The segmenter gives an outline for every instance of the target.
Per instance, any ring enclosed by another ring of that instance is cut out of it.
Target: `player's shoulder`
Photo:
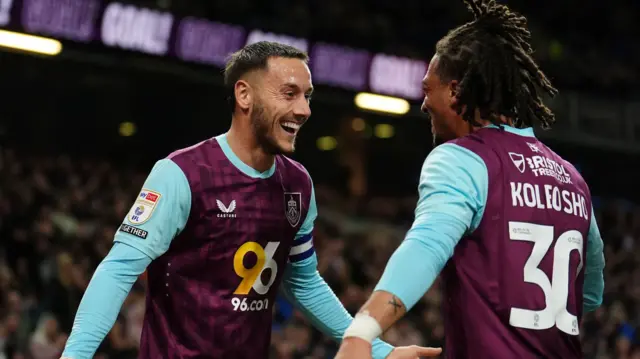
[[[191,187],[200,182],[200,178],[203,168],[208,169],[218,167],[216,162],[224,159],[220,146],[215,137],[213,137],[190,146],[173,151],[161,161],[168,162],[172,162],[180,171]]]
[[[571,178],[573,183],[578,184],[582,184],[588,189],[586,182],[580,172],[575,166],[574,164],[558,154],[552,149],[541,141],[538,141],[544,148],[549,157],[551,157],[555,162],[560,164]]]
[[[492,138],[500,136],[507,132],[503,129],[492,125],[490,125],[471,132],[466,135],[457,138],[449,141],[446,143],[454,143],[459,145],[476,144],[490,144],[494,141],[491,141]]]
[[[277,159],[280,165],[283,166],[283,170],[288,174],[286,175],[300,176],[304,178],[311,180],[311,176],[305,167],[301,163],[283,155],[277,155]]]
[[[434,148],[429,154],[424,164],[433,164],[442,163],[450,165],[455,165],[461,167],[465,167],[471,163],[484,163],[484,160],[478,153],[468,146],[463,146],[464,142],[458,141],[459,139],[455,140],[449,141]]]
[[[466,149],[475,153],[491,152],[496,142],[496,137],[499,137],[506,132],[498,128],[488,127],[473,132],[461,137],[448,141],[447,144],[452,144]]]
[[[186,160],[195,161],[205,160],[207,153],[220,147],[215,137],[213,137],[190,146],[176,150],[170,153],[166,158],[178,163]]]
[[[549,157],[553,157],[555,161],[560,163],[564,165],[566,169],[576,172],[579,172],[575,166],[571,162],[567,160],[556,152],[550,147],[542,141],[538,140],[538,142],[544,149],[549,155]]]
[[[488,168],[484,159],[472,151],[453,142],[448,142],[435,147],[427,157],[422,167],[420,177],[420,182],[433,184],[438,183],[450,186],[458,185],[467,180],[473,183],[481,183],[488,175]]]

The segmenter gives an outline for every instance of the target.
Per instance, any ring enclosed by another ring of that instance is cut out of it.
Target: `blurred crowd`
[[[135,168],[117,167],[106,161],[73,159],[64,155],[28,155],[3,148],[0,156],[0,359],[57,359],[72,327],[76,309],[94,270],[110,248],[114,233],[144,180],[146,172]],[[314,233],[319,261],[319,270],[350,312],[354,313],[365,301],[380,276],[387,260],[402,239],[411,221],[416,198],[381,198],[362,196],[356,201],[318,183],[316,189],[320,215]],[[606,247],[607,265],[605,303],[599,310],[586,316],[582,331],[586,359],[640,359],[640,345],[637,330],[640,319],[640,272],[637,240],[640,236],[640,208],[612,200],[604,203],[596,210]],[[272,356],[279,359],[330,359],[338,347],[314,329],[285,300],[280,299],[275,307]],[[385,340],[396,345],[422,344],[434,346],[443,344],[443,325],[440,313],[441,293],[437,282],[409,315],[385,334]],[[140,279],[125,302],[117,322],[95,358],[126,359],[135,358],[144,314],[144,278]]]
[[[260,1],[250,0],[183,1],[161,0],[132,0],[132,2],[153,7],[160,6],[181,14],[188,14],[264,30],[316,40],[328,41],[396,55],[427,59],[433,55],[435,42],[453,28],[472,19],[462,1],[434,0],[430,1],[414,0],[389,1],[385,0],[309,0],[305,1],[289,0]],[[536,51],[535,56],[553,81],[562,88],[611,90],[623,93],[640,79],[640,47],[635,45],[635,37],[638,32],[636,18],[640,11],[640,3],[632,0],[621,0],[610,3],[592,0],[578,2],[546,0],[531,1],[521,0],[499,0],[528,17]]]

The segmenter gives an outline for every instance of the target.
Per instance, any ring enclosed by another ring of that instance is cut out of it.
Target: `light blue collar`
[[[260,178],[265,179],[270,177],[274,174],[275,170],[275,160],[270,169],[264,172],[260,172],[241,161],[237,156],[232,150],[229,145],[227,139],[227,133],[215,137],[221,148],[223,152],[230,162],[239,170],[246,175],[253,178]]]
[[[526,137],[534,137],[535,139],[535,135],[532,127],[528,127],[524,128],[521,129],[506,125],[503,125],[503,128],[508,132],[518,135]],[[497,128],[499,127],[492,124],[485,127],[492,128]]]

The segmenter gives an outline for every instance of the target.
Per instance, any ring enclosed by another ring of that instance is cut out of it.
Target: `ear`
[[[457,94],[458,96],[459,86],[459,82],[456,80],[451,80],[447,86],[446,99],[448,102],[450,106],[455,106],[455,105],[458,101]]]
[[[241,80],[236,81],[234,88],[234,93],[236,101],[236,106],[240,108],[241,110],[246,111],[250,109],[253,103],[253,89],[249,83],[245,80]]]
[[[448,88],[449,92],[449,96],[454,100],[456,99],[458,93],[459,85],[458,87],[459,83],[457,80],[453,80],[449,82]]]

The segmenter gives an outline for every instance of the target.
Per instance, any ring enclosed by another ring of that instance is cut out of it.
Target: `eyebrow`
[[[301,90],[301,89],[297,84],[293,83],[286,83],[282,85],[282,88],[288,88],[297,90]],[[305,93],[305,94],[309,94],[313,93],[314,89],[312,85]]]

